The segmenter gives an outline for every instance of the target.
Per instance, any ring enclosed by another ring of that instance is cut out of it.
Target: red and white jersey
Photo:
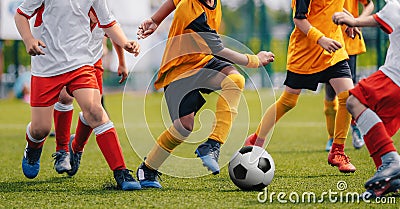
[[[384,31],[389,34],[390,45],[388,49],[386,58],[385,63],[380,69],[385,75],[392,79],[394,83],[396,83],[400,88],[400,0],[386,0],[386,5],[377,13],[373,15],[375,19],[381,26]]]
[[[103,38],[105,37],[105,33],[102,28],[98,27],[98,24],[96,24],[96,25],[92,30],[92,37],[89,43],[89,48],[93,53],[95,63],[96,62],[103,57]]]
[[[31,60],[32,68],[32,75],[40,77],[49,77],[59,75],[79,68],[86,65],[92,65],[95,61],[94,52],[90,49],[89,44],[92,38],[92,33],[90,29],[90,25],[89,10],[93,7],[99,22],[100,28],[105,28],[113,26],[116,22],[115,18],[111,14],[106,4],[105,0],[87,0],[83,1],[77,0],[25,0],[16,11],[29,19],[37,13],[36,21],[34,26],[33,33],[35,38],[43,41],[47,47],[42,49],[46,55],[33,56]]]

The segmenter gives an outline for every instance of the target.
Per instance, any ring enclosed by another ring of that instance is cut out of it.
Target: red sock
[[[117,170],[126,169],[126,167],[123,156],[122,151],[118,138],[116,131],[114,127],[112,127],[112,128],[100,134],[96,135],[96,139],[97,143],[105,158],[111,170]]]
[[[81,117],[83,117],[82,113],[80,113],[80,118],[79,116],[78,124],[76,129],[75,138],[72,144],[73,151],[76,152],[83,152],[83,150],[91,134],[93,129],[82,121]]]
[[[381,160],[381,156],[382,156],[387,153],[392,151],[396,151],[396,149],[393,144],[393,141],[386,131],[384,124],[381,122],[379,122],[372,127],[364,137],[364,140],[371,157],[372,157],[377,168],[382,164]]]
[[[334,149],[338,149],[340,151],[344,151],[344,144],[340,144],[334,143],[332,145],[331,152],[334,151],[336,150]]]
[[[356,124],[356,122],[354,118],[352,118],[351,123],[352,126],[355,126]]]
[[[64,150],[67,152],[69,151],[68,144],[69,144],[71,123],[72,122],[73,110],[65,111],[61,111],[54,109],[54,121],[56,137],[56,151]]]

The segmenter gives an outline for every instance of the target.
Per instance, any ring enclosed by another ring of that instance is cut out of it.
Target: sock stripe
[[[26,131],[26,133],[30,141],[37,144],[42,143],[44,141],[45,141],[46,138],[44,138],[40,140],[34,139],[31,135],[29,130],[31,125],[31,121],[27,126]]]
[[[378,123],[382,122],[382,121],[377,114],[370,109],[366,109],[358,118],[357,123],[357,125],[362,135],[366,135],[369,131],[374,126]]]
[[[84,117],[82,112],[80,112],[79,115],[79,117],[81,121],[84,125],[89,126],[89,125],[85,118]]]
[[[59,102],[57,102],[56,104],[55,102],[54,109],[61,112],[65,112],[70,111],[74,109],[72,104],[69,105],[63,104]]]
[[[96,135],[99,135],[113,128],[114,128],[113,122],[109,121],[101,125],[94,128],[93,130]]]

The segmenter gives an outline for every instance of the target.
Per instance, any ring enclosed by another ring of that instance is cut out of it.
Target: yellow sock
[[[324,112],[326,119],[326,126],[329,136],[329,138],[333,138],[334,137],[335,119],[338,107],[338,100],[336,96],[335,99],[332,101],[324,100]]]
[[[257,136],[264,139],[266,138],[269,132],[277,121],[287,112],[296,106],[298,99],[299,95],[290,93],[286,91],[284,91],[278,100],[272,105],[268,108],[263,117],[260,123],[256,132]]]
[[[174,126],[172,126],[167,130],[166,130],[158,137],[157,142],[153,147],[151,151],[149,152],[145,161],[146,166],[155,170],[159,169],[159,168],[162,164],[169,156],[171,152],[187,138],[183,136],[178,132]]]
[[[346,107],[346,103],[348,96],[349,98],[349,91],[345,91],[338,94],[338,108],[336,116],[335,124],[334,139],[333,143],[338,144],[344,144],[348,133],[351,121],[351,116]]]
[[[209,138],[214,140],[222,144],[225,142],[228,135],[231,129],[232,124],[237,114],[237,111],[240,100],[241,94],[244,88],[245,80],[243,76],[239,74],[229,74],[221,83],[221,87],[222,89],[217,101],[216,110],[215,114],[216,120],[213,125],[213,131],[210,135]]]

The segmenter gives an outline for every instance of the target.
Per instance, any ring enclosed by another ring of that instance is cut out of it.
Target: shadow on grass
[[[24,181],[8,182],[0,182],[0,192],[6,192],[4,193],[11,192],[34,191],[46,190],[49,189],[42,186],[48,184],[58,184],[63,183],[70,182],[71,178],[71,177],[66,176],[64,177],[55,177],[44,180],[28,180]]]

